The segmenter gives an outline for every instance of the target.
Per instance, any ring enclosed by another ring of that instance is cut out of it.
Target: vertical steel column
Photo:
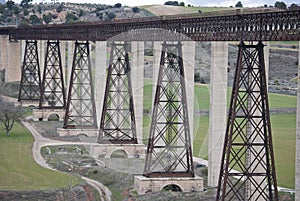
[[[47,45],[43,78],[41,89],[41,95],[39,104],[39,108],[45,108],[58,109],[65,108],[66,102],[65,92],[64,85],[64,79],[62,67],[60,48],[59,45],[59,41],[52,42],[48,40]]]
[[[67,102],[63,128],[97,128],[97,123],[95,103],[94,94],[94,88],[92,78],[90,57],[89,42],[84,43],[76,42],[75,45],[73,61],[70,82],[69,87],[68,98]]]
[[[104,100],[102,114],[101,118],[99,135],[98,142],[101,143],[137,144],[136,126],[134,113],[132,88],[131,79],[130,75],[131,71],[129,63],[128,50],[128,45],[126,42],[120,43],[113,42],[111,45],[111,50],[110,61],[108,69],[107,79]]]
[[[182,45],[179,41],[177,44],[169,44],[165,42],[162,45],[162,50],[154,103],[150,133],[147,150],[146,163],[145,162],[144,176],[149,177],[193,177],[194,175],[191,144],[187,106],[184,69],[182,55]]]
[[[226,132],[222,158],[220,172],[217,196],[216,200],[239,200],[243,201],[258,200],[278,200],[277,187],[272,139],[268,99],[267,91],[263,49],[264,45],[260,42],[256,45],[246,45],[242,41],[239,46],[237,65],[232,93]]]
[[[40,70],[38,52],[37,45],[37,41],[30,41],[26,40],[25,50],[22,68],[22,73],[19,91],[18,101],[26,100],[33,101],[38,101],[40,98],[40,84],[41,86]]]

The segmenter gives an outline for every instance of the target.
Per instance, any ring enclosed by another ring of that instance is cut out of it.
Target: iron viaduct
[[[81,62],[90,63],[89,58],[80,61],[85,56],[89,57],[89,53],[84,48],[89,47],[89,43],[80,41],[88,41],[95,45],[94,88],[88,90],[95,102],[96,108],[91,109],[89,119],[94,112],[98,118],[102,117],[101,122],[92,122],[91,126],[100,127],[100,132],[104,132],[108,124],[113,124],[115,119],[111,118],[109,123],[105,122],[105,113],[116,108],[110,108],[106,103],[112,101],[109,97],[108,93],[115,93],[112,88],[106,88],[111,79],[111,85],[117,85],[114,76],[126,75],[129,68],[130,73],[129,77],[124,78],[128,88],[127,95],[134,99],[127,101],[122,99],[116,106],[118,111],[125,110],[126,103],[130,111],[127,118],[134,116],[131,120],[135,126],[132,138],[126,140],[142,144],[143,112],[143,101],[144,53],[144,41],[153,41],[154,68],[153,79],[153,101],[154,115],[156,122],[152,122],[152,140],[148,142],[147,155],[154,153],[156,148],[167,147],[170,151],[169,140],[164,138],[156,141],[156,131],[163,132],[163,126],[156,126],[165,105],[161,104],[163,97],[167,97],[168,111],[168,115],[164,116],[164,121],[174,114],[181,120],[176,127],[172,127],[175,123],[168,120],[168,126],[170,130],[179,128],[182,123],[184,132],[183,136],[189,136],[189,132],[193,131],[194,87],[195,41],[211,41],[210,109],[209,114],[210,121],[209,132],[208,164],[209,170],[208,186],[220,187],[217,200],[224,200],[227,194],[220,189],[228,184],[227,190],[236,188],[236,184],[226,181],[231,176],[247,178],[249,188],[248,197],[259,197],[258,193],[269,198],[261,200],[276,200],[276,196],[264,195],[264,192],[276,186],[276,180],[273,176],[273,153],[261,154],[257,147],[261,146],[268,152],[272,152],[272,142],[268,141],[270,132],[269,112],[267,96],[268,46],[263,49],[262,41],[266,44],[270,41],[300,41],[300,10],[279,11],[275,10],[263,9],[259,11],[245,10],[210,14],[155,17],[94,23],[52,25],[19,27],[0,27],[0,69],[6,69],[5,82],[20,81],[24,75],[24,63],[28,44],[34,45],[35,51],[41,56],[35,60],[46,65],[40,68],[45,73],[47,59],[49,54],[45,47],[57,43],[52,48],[61,47],[57,50],[62,63],[67,67],[66,77],[67,99],[60,107],[69,109],[73,96],[72,86],[79,77],[74,77],[77,59]],[[267,157],[266,162],[260,163],[266,159],[247,161],[245,167],[260,164],[262,169],[268,169],[269,173],[258,181],[265,181],[269,185],[257,185],[251,179],[259,174],[246,172],[242,176],[231,172],[228,159],[231,154],[238,164],[241,160],[237,153],[229,152],[233,146],[247,147],[244,154],[258,158]],[[229,114],[227,120],[227,81],[228,41],[241,41],[239,58]],[[300,126],[299,122],[300,110],[297,108],[296,157],[296,200],[300,200]],[[182,140],[183,146],[176,145],[176,149],[184,148],[184,157],[188,157],[187,162],[179,163],[176,167],[187,168],[183,175],[190,175],[191,152],[190,143],[194,139],[192,135]],[[165,170],[156,172],[151,169],[154,161],[150,158],[146,158],[145,176],[151,177],[163,174],[169,176],[174,172],[162,165]],[[115,58],[111,57],[108,65],[106,52],[108,41],[120,52],[124,51],[121,56],[112,51],[110,55],[117,54]],[[237,143],[233,140],[236,132],[240,132],[248,126],[245,143]],[[122,67],[124,71],[113,74],[114,70],[108,71],[111,77],[107,77],[106,68],[117,63]],[[168,83],[174,87],[167,92],[156,86],[164,84],[164,76],[169,78]],[[174,100],[168,99],[170,91],[181,98],[180,103],[174,104]],[[131,64],[128,68],[128,51],[124,45],[131,43]],[[236,126],[235,118],[247,119],[248,124]],[[249,142],[249,135],[256,133],[257,138],[264,135],[261,140]],[[178,57],[165,52],[173,52],[167,48],[175,48]],[[298,87],[297,100],[297,107],[300,107],[300,92]],[[252,188],[263,188],[251,194]],[[88,68],[85,77],[91,80]],[[177,161],[183,160],[180,156],[176,156]],[[66,91],[62,80],[62,91]],[[260,135],[260,129],[267,133]],[[174,174],[180,177],[184,172]],[[239,192],[235,194],[236,198],[240,198]],[[246,92],[248,101],[243,99]],[[179,84],[181,92],[176,88]],[[180,142],[180,134],[176,140]],[[153,157],[158,161],[163,159]],[[64,119],[66,126],[68,120]],[[80,54],[81,58],[75,58]],[[255,63],[250,65],[244,63]],[[124,59],[124,63],[119,62]]]

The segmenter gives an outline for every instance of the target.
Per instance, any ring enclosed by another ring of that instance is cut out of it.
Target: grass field
[[[269,100],[270,108],[295,108],[296,106],[297,97],[295,96],[288,95],[278,94],[269,93]],[[210,99],[209,92],[209,85],[197,84],[195,84],[194,92],[195,94],[195,110],[202,109],[209,109],[209,103]],[[146,109],[150,109],[152,104],[152,86],[151,79],[145,79],[144,84],[144,108]],[[229,104],[231,95],[231,88],[228,88],[227,95],[227,104],[229,108]]]
[[[55,171],[45,169],[41,167],[33,160],[31,148],[33,143],[33,138],[29,131],[22,126],[17,124],[13,130],[11,136],[5,136],[4,128],[0,128],[0,154],[1,152],[0,161],[0,190],[32,190],[49,189],[72,186],[78,184],[82,182],[82,180],[76,177],[63,173]]]

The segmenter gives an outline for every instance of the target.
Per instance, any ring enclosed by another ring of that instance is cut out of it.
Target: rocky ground
[[[73,200],[88,201],[95,201],[98,199],[97,198],[94,191],[92,187],[88,185],[81,185],[77,186],[74,186],[68,187],[61,189],[41,190],[23,191],[0,191],[0,200],[3,201],[69,201]]]
[[[135,190],[133,188],[133,179],[134,175],[140,175],[143,173],[144,161],[143,159],[137,159],[117,158],[105,159],[103,158],[95,159],[89,156],[87,149],[79,146],[74,150],[74,146],[58,146],[54,147],[47,147],[52,150],[50,153],[43,149],[42,153],[50,165],[61,171],[63,171],[82,175],[99,181],[110,189],[113,195],[111,200],[118,201],[176,201],[196,201],[200,200],[207,201],[215,201],[216,189],[208,188],[206,184],[207,172],[207,167],[198,164],[194,164],[195,174],[204,178],[205,192],[191,192],[187,193],[167,191],[152,193],[148,193],[144,195],[137,195]],[[293,195],[287,194],[280,194],[280,201],[290,201],[294,200]],[[75,151],[80,149],[83,151]]]

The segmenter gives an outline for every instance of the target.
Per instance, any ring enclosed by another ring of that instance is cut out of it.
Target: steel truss
[[[90,57],[89,42],[84,43],[76,42],[75,47],[72,68],[71,77],[69,87],[68,99],[67,102],[63,128],[67,129],[68,128],[97,128],[97,123],[95,103],[94,94],[94,88],[92,80],[91,66]]]
[[[117,35],[119,40],[125,41],[150,41],[154,40],[158,41],[167,40],[177,41],[179,37],[174,37],[169,32],[180,33],[186,36],[180,40],[207,41],[236,41],[240,40],[257,41],[261,40],[264,41],[300,41],[299,26],[300,9],[278,10],[273,8],[249,9],[243,9],[208,13],[167,16],[126,19],[112,21],[70,24],[64,24],[52,26],[23,26],[15,28],[8,27],[0,28],[0,34],[4,34],[9,35],[10,40],[22,40],[26,39],[47,40],[74,40],[105,41]]]
[[[246,45],[242,41],[239,46],[237,65],[232,93],[226,132],[222,158],[219,180],[217,196],[216,200],[239,200],[243,201],[258,200],[278,200],[277,187],[271,130],[269,108],[266,81],[266,75],[264,61],[263,49],[264,45],[260,42],[255,45]]]
[[[102,113],[100,125],[100,129],[98,142],[101,143],[137,144],[136,127],[134,112],[134,108],[132,88],[130,72],[131,71],[129,63],[128,50],[128,43],[120,43],[112,42],[111,46],[110,63],[108,69],[107,79],[104,100]]]
[[[26,40],[25,50],[22,68],[22,73],[19,91],[18,101],[26,100],[33,101],[38,101],[40,98],[40,87],[41,83],[40,72],[39,59],[38,54],[37,41],[32,41]]]
[[[144,176],[149,177],[194,177],[190,134],[187,105],[184,70],[182,56],[182,46],[181,42],[169,44],[165,42],[162,45],[162,50],[155,96],[154,101],[154,105],[150,130],[150,134],[148,143],[146,160],[144,172]]]
[[[65,108],[66,104],[66,99],[64,85],[64,80],[62,66],[60,49],[59,45],[59,41],[52,42],[48,40],[45,61],[42,84],[41,89],[41,93],[39,105],[39,108],[47,108],[56,109]]]

